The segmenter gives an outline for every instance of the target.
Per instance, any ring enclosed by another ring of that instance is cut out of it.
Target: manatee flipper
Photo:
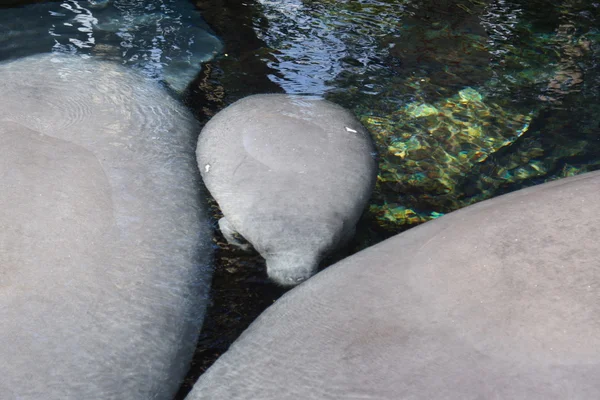
[[[252,247],[250,243],[244,239],[242,235],[239,234],[227,219],[226,217],[222,217],[218,222],[219,228],[224,237],[229,244],[234,246],[246,252],[251,251]]]

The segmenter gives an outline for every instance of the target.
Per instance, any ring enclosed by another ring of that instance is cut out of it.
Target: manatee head
[[[323,257],[331,253],[341,242],[347,229],[343,220],[338,214],[320,210],[314,215],[310,215],[309,209],[298,203],[296,209],[297,215],[270,215],[257,213],[244,221],[247,226],[251,226],[251,230],[239,232],[247,239],[266,261],[267,276],[274,282],[279,285],[288,287],[298,285],[316,273]],[[314,204],[313,211],[317,208],[319,204]]]
[[[239,226],[246,228],[239,232],[266,261],[267,276],[274,282],[279,285],[288,287],[297,285],[308,279],[317,272],[321,260],[345,242],[345,238],[354,231],[353,227],[355,222],[345,223],[346,218],[335,212],[331,212],[324,208],[318,209],[320,205],[316,203],[307,205],[308,201],[295,203],[295,215],[256,213],[246,218]]]
[[[296,251],[274,253],[265,256],[267,272],[268,277],[277,284],[285,287],[289,287],[297,285],[308,279],[317,272],[321,256],[314,251],[308,251],[302,252],[295,250]]]

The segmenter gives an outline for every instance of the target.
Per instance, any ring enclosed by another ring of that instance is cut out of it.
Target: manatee
[[[600,211],[600,172],[594,172],[525,189],[473,205],[416,227],[358,253],[330,267],[288,293],[266,310],[198,381],[188,399],[235,400],[442,399],[470,400],[481,399],[600,399]]]
[[[114,64],[69,56],[40,55],[0,64],[0,210],[0,399],[172,399],[188,369],[206,306],[211,274],[211,225],[207,217],[194,155],[197,125],[191,114],[157,85],[132,70]]]
[[[224,216],[218,224],[228,242],[244,248],[251,245],[266,259],[268,277],[282,286],[292,286],[304,281],[316,272],[320,260],[329,252],[352,237],[357,222],[374,186],[377,168],[374,158],[374,145],[369,134],[350,112],[328,101],[311,97],[274,94],[250,96],[236,102],[215,115],[204,127],[198,140],[197,159],[204,183],[221,208]]]

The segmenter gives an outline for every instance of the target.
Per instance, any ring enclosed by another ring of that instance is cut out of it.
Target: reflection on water
[[[547,0],[453,0],[397,1],[363,0],[352,2],[297,0],[286,3],[260,0],[269,20],[270,30],[263,39],[273,48],[270,66],[279,72],[273,78],[291,93],[320,94],[353,109],[375,136],[381,157],[379,182],[370,213],[379,223],[393,230],[423,221],[483,199],[524,186],[600,168],[600,100],[598,59],[600,55],[600,3],[577,0],[558,2]]]
[[[302,94],[322,94],[334,88],[335,84],[332,80],[342,73],[361,74],[369,74],[381,67],[377,47],[382,36],[394,31],[403,11],[402,2],[396,0],[360,2],[314,1],[292,0],[287,1],[267,0],[259,0],[265,15],[270,23],[267,33],[257,30],[257,35],[272,48],[275,60],[269,61],[268,65],[279,71],[279,75],[270,77],[289,93]],[[373,93],[377,92],[376,86],[365,85],[364,90]]]
[[[17,8],[0,10],[0,59],[14,58],[32,54],[51,51],[97,57],[113,60],[142,70],[147,77],[167,82],[174,90],[181,92],[199,71],[201,63],[214,57],[221,49],[221,42],[210,33],[208,28],[191,3],[185,0],[92,0],[65,0],[60,2],[50,2]]]

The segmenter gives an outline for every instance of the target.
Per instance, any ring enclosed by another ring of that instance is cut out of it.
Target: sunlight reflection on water
[[[343,72],[358,74],[367,74],[378,68],[378,47],[381,36],[394,32],[402,12],[403,6],[401,1],[371,1],[369,5],[362,4],[359,8],[354,9],[346,5],[342,7],[330,2],[309,2],[298,0],[292,0],[284,2],[272,0],[259,0],[263,11],[270,24],[266,34],[258,30],[256,34],[274,50],[275,61],[268,61],[268,65],[280,73],[269,77],[288,93],[301,94],[323,94],[335,87],[334,79]],[[378,89],[374,86],[365,90],[376,93]],[[380,36],[375,38],[372,33],[376,31]],[[376,25],[377,29],[368,29]]]
[[[50,52],[66,53],[112,60],[137,68],[150,78],[167,82],[170,87],[180,93],[199,71],[201,63],[209,60],[221,51],[222,44],[211,32],[192,4],[185,0],[140,1],[123,0],[105,1],[67,0],[60,2],[51,2],[0,11],[0,29],[4,34],[0,39],[0,59],[15,58],[37,53]]]

